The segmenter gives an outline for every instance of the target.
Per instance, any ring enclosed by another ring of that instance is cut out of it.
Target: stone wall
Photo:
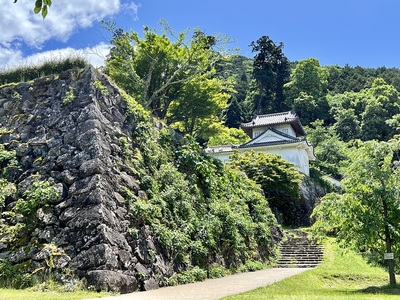
[[[26,263],[30,272],[51,268],[53,273],[61,279],[69,280],[68,274],[83,278],[97,289],[116,290],[128,292],[141,288],[150,289],[160,286],[163,275],[171,275],[171,266],[158,256],[155,264],[150,264],[147,258],[149,249],[157,250],[145,226],[140,229],[139,236],[134,239],[127,233],[130,223],[128,207],[118,188],[124,186],[140,195],[139,185],[121,157],[120,137],[130,139],[131,125],[126,122],[125,104],[116,88],[102,75],[90,66],[83,70],[72,70],[64,72],[58,76],[43,77],[30,82],[0,88],[0,126],[8,129],[12,132],[3,136],[1,141],[9,151],[15,150],[21,168],[11,173],[21,195],[37,178],[48,180],[60,190],[58,200],[37,210],[35,228],[29,236],[12,237],[4,230],[0,231],[0,258],[7,258],[13,263]],[[8,217],[3,213],[1,224],[14,225],[19,221]],[[5,211],[11,210],[15,202],[7,203]],[[142,277],[139,283],[138,274]]]

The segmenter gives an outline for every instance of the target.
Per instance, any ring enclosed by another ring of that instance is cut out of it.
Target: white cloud
[[[109,0],[105,1],[97,0],[54,0],[44,21],[41,16],[33,13],[34,0],[20,0],[16,3],[12,0],[0,0],[0,26],[1,30],[0,39],[0,71],[5,69],[23,65],[36,65],[50,59],[56,59],[70,56],[75,54],[85,57],[89,62],[95,66],[100,66],[104,64],[104,60],[109,51],[110,46],[104,43],[100,43],[93,47],[82,49],[75,49],[71,47],[49,51],[44,51],[45,42],[54,39],[67,42],[70,36],[80,30],[78,29],[89,27],[108,16],[113,16],[120,13],[133,15],[133,19],[137,19],[137,13],[139,6],[130,0]],[[91,37],[83,36],[84,39],[88,39],[87,45],[97,43],[95,37]],[[32,55],[27,56],[22,53],[29,47],[32,54],[32,49],[36,49],[37,53]]]
[[[9,48],[14,42],[22,42],[34,47],[39,47],[47,40],[54,38],[66,41],[77,28],[82,28],[90,26],[95,22],[100,20],[107,16],[119,13],[121,6],[120,0],[109,0],[105,1],[93,0],[70,0],[66,1],[58,0],[54,0],[47,16],[43,21],[40,15],[35,15],[32,11],[34,5],[34,1],[19,1],[15,3],[11,0],[0,0],[0,28],[2,28],[2,32],[0,36],[0,45]]]
[[[18,50],[8,49],[9,48],[0,47],[0,70],[8,68],[12,66],[17,66],[21,61],[23,57],[22,52]]]
[[[140,4],[137,4],[133,2],[128,2],[130,3],[124,3],[122,6],[122,8],[125,13],[132,14],[133,18],[133,20],[138,20],[138,9],[140,8]]]
[[[72,57],[80,57],[84,58],[91,64],[96,67],[104,66],[104,61],[110,49],[110,45],[103,43],[101,43],[93,47],[89,47],[82,49],[75,49],[70,47],[66,48],[48,51],[41,52],[25,57],[23,57],[21,52],[14,52],[10,50],[0,48],[0,71],[6,69],[14,68],[23,65],[39,65],[47,61],[57,60],[61,60],[65,58]]]

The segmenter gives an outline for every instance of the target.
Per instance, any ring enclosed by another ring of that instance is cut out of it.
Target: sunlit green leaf
[[[37,14],[43,9],[40,7],[35,7],[34,9],[34,13]]]
[[[45,18],[48,12],[47,5],[44,5],[42,9],[42,17]]]

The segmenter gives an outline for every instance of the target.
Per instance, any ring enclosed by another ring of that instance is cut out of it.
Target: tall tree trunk
[[[392,250],[392,241],[389,228],[388,215],[388,209],[386,199],[383,198],[382,201],[383,206],[383,210],[385,225],[385,234],[386,252],[389,253],[393,253]],[[395,259],[389,259],[388,262],[388,268],[390,285],[396,285],[395,269],[394,260]]]

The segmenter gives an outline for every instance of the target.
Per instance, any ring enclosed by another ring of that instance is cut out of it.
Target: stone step
[[[318,255],[302,254],[301,255],[295,254],[282,254],[281,252],[281,257],[290,257],[291,259],[296,258],[323,258],[323,255],[318,254]]]
[[[307,244],[292,244],[287,242],[283,242],[285,243],[281,246],[290,247],[313,247],[317,248],[321,246],[320,245],[311,243]]]
[[[307,256],[301,257],[289,257],[285,256],[278,259],[278,261],[284,260],[289,261],[301,261],[305,260],[322,261],[323,259],[323,257],[315,257],[311,256],[305,257]]]
[[[291,252],[296,253],[303,252],[320,253],[322,252],[322,249],[282,249],[281,247],[281,252]]]
[[[304,244],[299,245],[293,244],[283,244],[282,247],[285,248],[314,248],[318,249],[322,248],[322,246],[313,244],[303,245]]]
[[[282,265],[277,265],[274,267],[279,268],[314,268],[318,266],[318,264],[288,264],[284,265],[286,264],[280,264]]]
[[[324,259],[320,258],[321,259],[315,258],[311,258],[311,257],[309,258],[282,258],[278,259],[277,263],[283,262],[287,263],[286,262],[294,263],[299,262],[320,262]]]
[[[320,251],[313,251],[315,250],[311,251],[303,250],[304,251],[300,250],[281,250],[281,253],[295,253],[299,254],[304,253],[322,254],[324,252]]]
[[[314,244],[303,245],[302,243],[302,245],[290,244],[286,243],[282,245],[282,246],[290,248],[291,247],[298,247],[303,248],[301,247],[307,248],[311,247],[312,248],[320,248],[321,246]]]
[[[308,240],[306,232],[296,231],[292,231],[287,234],[287,239],[280,247],[280,257],[277,262],[276,267],[297,267],[302,268],[308,267],[312,268],[317,266],[323,259],[323,247],[317,244],[312,240]]]
[[[304,252],[309,252],[320,253],[324,250],[320,249],[282,249],[281,247],[281,251],[286,252],[291,252],[295,253]]]

